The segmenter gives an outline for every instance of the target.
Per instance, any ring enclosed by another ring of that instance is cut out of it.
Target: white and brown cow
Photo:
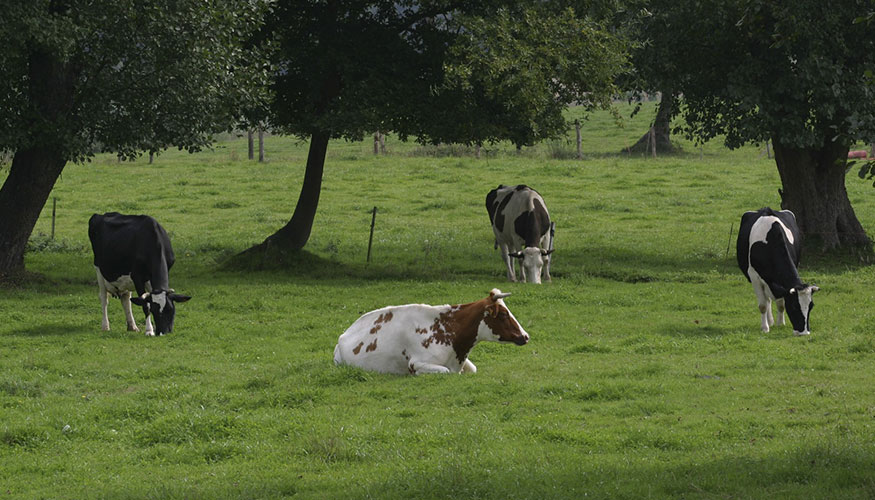
[[[494,288],[486,298],[469,304],[436,306],[421,304],[413,304],[386,307],[366,313],[353,323],[339,338],[334,353],[334,364],[346,364],[378,372],[400,374],[446,373],[476,372],[476,366],[467,358],[471,350],[478,341],[510,342],[520,345],[527,344],[529,336],[503,302],[503,298],[511,295]]]
[[[550,271],[551,257],[553,246],[554,226],[551,222],[544,200],[538,192],[525,185],[509,186],[500,185],[488,193],[486,199],[486,206],[494,233],[496,248],[500,247],[503,259],[507,268],[507,276],[510,281],[516,281],[513,259],[519,259],[521,263],[521,281],[540,284],[542,280],[541,276],[543,271],[545,281],[551,281]]]

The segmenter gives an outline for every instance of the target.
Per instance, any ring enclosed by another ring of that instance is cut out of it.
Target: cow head
[[[810,335],[810,328],[809,321],[810,311],[814,306],[812,298],[814,292],[818,291],[820,287],[807,285],[802,285],[801,287],[791,288],[785,299],[785,305],[787,313],[794,330],[794,334],[798,336]]]
[[[175,315],[175,302],[187,302],[192,297],[178,294],[171,290],[154,290],[150,293],[145,293],[140,297],[132,297],[130,302],[142,306],[145,314],[154,316],[155,320],[156,335],[161,335],[172,332]]]
[[[503,342],[512,342],[518,345],[524,345],[529,341],[529,336],[506,306],[503,299],[511,294],[509,293],[502,293],[499,289],[494,289],[490,292],[490,296],[485,300],[486,304],[483,321],[480,323],[479,335],[482,339]]]
[[[521,260],[522,276],[523,281],[537,284],[541,284],[541,275],[543,267],[549,260],[549,256],[555,250],[544,250],[537,247],[526,247],[524,250],[510,253],[507,255]]]

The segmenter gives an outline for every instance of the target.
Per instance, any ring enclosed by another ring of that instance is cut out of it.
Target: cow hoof
[[[154,337],[155,335],[155,333],[150,331],[146,331],[145,334],[145,336],[150,337]]]
[[[802,332],[796,331],[794,331],[794,336],[809,336],[811,332],[807,331]]]
[[[135,325],[133,326],[128,326],[127,330],[133,332],[138,332],[140,331],[138,327]]]

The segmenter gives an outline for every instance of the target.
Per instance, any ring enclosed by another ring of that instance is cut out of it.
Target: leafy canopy
[[[5,43],[0,55],[0,124],[0,149],[15,151],[42,144],[59,149],[66,159],[85,159],[96,151],[115,151],[127,156],[143,150],[155,151],[169,145],[195,149],[210,143],[210,133],[233,127],[239,108],[262,98],[259,89],[268,76],[265,68],[247,62],[258,58],[244,52],[244,43],[259,26],[268,4],[257,0],[33,0],[26,2],[6,2],[0,24],[0,37]],[[47,113],[46,99],[35,94],[49,92],[57,82],[40,81],[33,62],[40,57],[54,61],[61,73],[68,75],[73,87],[72,102],[57,102],[57,113]]]
[[[334,136],[355,139],[375,130],[390,130],[428,142],[456,142],[471,143],[509,139],[522,145],[566,130],[562,110],[571,102],[606,106],[613,91],[613,76],[624,67],[623,45],[600,25],[559,2],[488,1],[464,2],[433,0],[383,1],[350,0],[346,1],[281,1],[268,30],[276,39],[278,73],[273,121],[287,131],[305,136],[321,130]]]
[[[769,0],[709,0],[703,3],[672,2],[654,4],[653,29],[661,34],[660,43],[670,44],[675,63],[666,66],[658,76],[675,81],[684,98],[682,102],[687,135],[705,140],[724,134],[729,148],[770,138],[787,146],[802,149],[820,149],[823,145],[837,141],[846,145],[875,137],[875,89],[863,76],[875,66],[875,29],[854,20],[872,9],[872,1],[846,0],[827,2],[816,0],[773,1]]]

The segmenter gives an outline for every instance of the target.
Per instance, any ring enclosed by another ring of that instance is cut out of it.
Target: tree
[[[144,151],[155,152],[169,145],[195,150],[211,142],[210,134],[234,126],[238,109],[259,97],[257,89],[265,71],[249,66],[243,58],[242,45],[259,23],[266,6],[260,1],[237,0],[34,0],[26,2],[6,2],[0,24],[0,35],[4,48],[0,56],[0,150],[13,151],[11,166],[0,192],[0,278],[23,272],[26,243],[55,182],[68,161],[83,161],[100,151],[112,151],[127,159]]]
[[[338,137],[359,140],[374,130],[397,132],[402,139],[412,137],[422,142],[451,142],[473,144],[508,139],[521,146],[568,130],[562,112],[571,100],[594,105],[605,105],[613,91],[613,77],[624,65],[622,46],[599,26],[557,2],[421,0],[387,1],[290,1],[279,1],[275,17],[267,28],[277,45],[276,64],[278,69],[271,125],[310,140],[304,180],[291,221],[249,252],[260,252],[269,248],[295,250],[304,247],[311,232],[319,198],[328,141]]]
[[[674,38],[673,63],[660,74],[675,83],[674,87],[683,97],[680,103],[684,131],[689,137],[705,141],[722,135],[729,148],[771,139],[782,184],[781,207],[794,211],[806,238],[806,246],[829,250],[841,247],[860,247],[870,252],[871,244],[853,210],[845,189],[846,156],[851,144],[875,134],[875,88],[865,82],[864,74],[875,65],[875,31],[854,19],[871,8],[871,1],[845,0],[827,3],[816,0],[772,1],[768,0],[711,0],[703,2],[673,3],[670,23],[663,26],[667,40]]]
[[[620,85],[622,89],[632,93],[633,98],[640,99],[645,95],[660,94],[660,101],[650,129],[632,146],[626,151],[648,153],[652,150],[662,153],[672,153],[677,149],[671,140],[671,120],[677,113],[677,98],[674,76],[675,53],[686,39],[678,37],[677,28],[672,29],[673,17],[679,3],[671,0],[626,0],[622,9],[616,10],[613,15],[613,25],[626,37],[630,39],[630,57],[632,70],[621,75]],[[632,113],[637,114],[641,109],[641,102]]]

